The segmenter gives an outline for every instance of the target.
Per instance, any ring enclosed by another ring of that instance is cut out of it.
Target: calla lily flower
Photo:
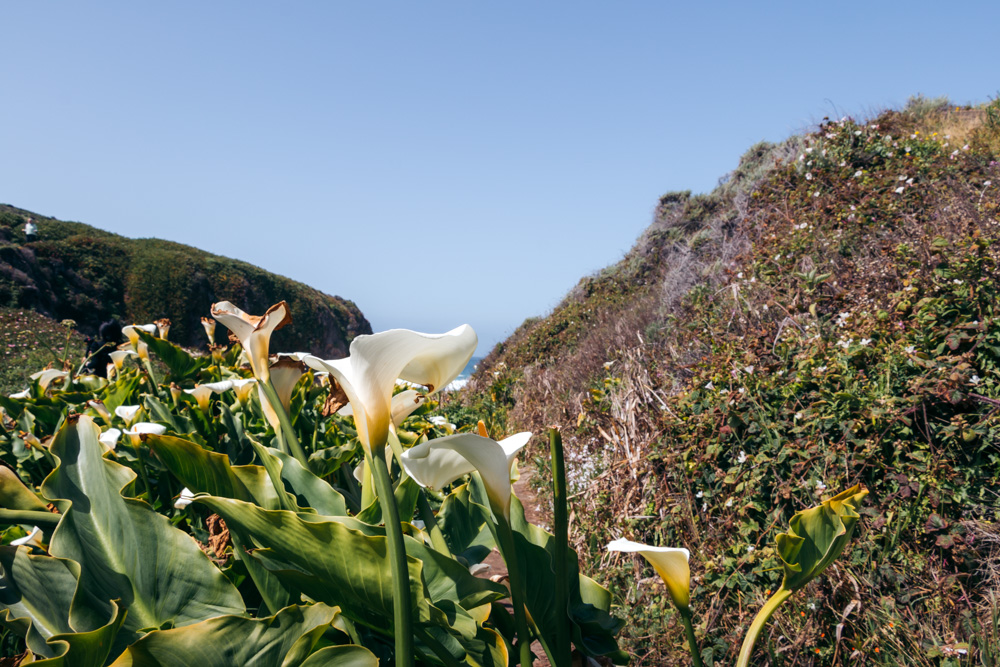
[[[295,359],[295,355],[278,355],[277,361],[270,365],[270,380],[281,402],[281,407],[288,413],[290,406],[291,396],[295,386],[306,370],[305,364]],[[259,382],[257,385],[260,402],[266,418],[277,433],[280,429],[280,420],[264,393]]]
[[[99,400],[91,400],[86,403],[87,405],[100,415],[105,422],[110,424],[112,417],[110,413],[103,402]]]
[[[42,532],[37,526],[33,526],[32,531],[26,536],[9,542],[11,546],[27,546],[43,549],[42,536]]]
[[[213,393],[220,394],[233,388],[233,381],[224,381],[197,385],[192,389],[186,389],[184,392],[194,397],[202,411],[208,411],[209,407],[209,399]]]
[[[120,372],[123,366],[125,359],[130,356],[138,356],[134,350],[116,350],[109,355],[114,365],[116,371]]]
[[[139,340],[137,344],[136,349],[137,354],[142,361],[148,363],[149,361],[148,345],[145,341]]]
[[[235,391],[238,400],[241,405],[245,405],[250,396],[251,393],[257,383],[257,380],[253,378],[241,379],[232,380],[233,387]]]
[[[121,435],[122,435],[122,431],[116,428],[109,428],[107,431],[103,432],[99,438],[99,441],[111,450],[114,450]]]
[[[28,398],[31,396],[31,392],[30,388],[24,390],[20,392],[10,394],[9,397],[16,400],[23,400]]]
[[[427,401],[427,396],[413,389],[409,389],[394,395],[391,402],[391,418],[394,429],[398,427],[406,418]],[[354,416],[352,405],[349,403],[339,410],[338,414],[342,416]]]
[[[214,304],[211,308],[211,315],[228,328],[239,340],[249,359],[255,377],[265,383],[269,378],[269,341],[273,332],[292,322],[287,303],[283,301],[273,306],[262,316],[251,316],[227,301]]]
[[[133,405],[127,406],[123,405],[115,408],[114,414],[123,420],[127,426],[130,426],[132,422],[136,417],[142,406],[138,405]]]
[[[183,509],[190,505],[196,495],[186,487],[182,489],[182,490],[177,500],[175,501],[174,506],[177,509]]]
[[[154,435],[163,435],[167,430],[165,426],[159,424],[147,422],[135,423],[130,429],[125,430],[124,433],[130,437],[133,446],[137,447],[141,444],[143,435],[151,434]]]
[[[522,432],[499,441],[469,433],[463,433],[427,441],[414,446],[404,452],[401,458],[402,467],[420,486],[440,490],[464,475],[476,471],[480,472],[491,506],[503,513],[505,519],[509,519],[511,491],[511,468],[518,453],[528,442],[532,434],[528,432]]]
[[[440,390],[459,374],[474,353],[478,340],[472,328],[466,324],[444,334],[432,335],[401,329],[391,330],[372,335],[360,335],[351,342],[349,358],[325,361],[313,356],[306,356],[304,362],[315,370],[331,372],[344,390],[352,406],[359,437],[366,450],[370,452],[380,448],[386,443],[392,418],[392,392],[397,379],[425,385],[430,393]]]
[[[131,325],[123,327],[122,331],[127,337],[133,349],[138,349],[139,337],[137,330],[141,330],[153,335],[157,333],[157,324],[147,324],[145,325]]]
[[[210,346],[215,346],[215,335],[216,321],[211,318],[201,317],[201,323],[206,333]]]
[[[607,545],[608,551],[639,553],[650,563],[666,584],[673,601],[679,609],[686,610],[690,603],[690,575],[689,562],[690,552],[683,548],[656,547],[624,539],[618,539]]]
[[[33,380],[37,380],[40,387],[45,391],[54,380],[68,376],[68,372],[57,369],[47,369],[34,373],[29,377]]]
[[[158,334],[161,339],[167,340],[168,334],[172,323],[170,319],[166,318],[162,318],[157,320],[154,322],[158,330]]]

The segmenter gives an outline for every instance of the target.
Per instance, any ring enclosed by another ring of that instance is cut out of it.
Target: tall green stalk
[[[381,506],[387,538],[394,599],[394,616],[395,664],[404,667],[412,667],[414,663],[412,614],[410,600],[410,584],[405,549],[398,508],[395,501],[389,471],[383,457],[375,455],[369,458],[376,489]]]
[[[685,628],[687,640],[692,658],[692,663],[693,667],[703,667],[703,663],[696,639],[692,622],[692,614],[689,608],[678,608],[682,622]]]
[[[307,457],[299,442],[289,416],[285,410],[270,379],[268,381],[259,383],[267,399],[278,418],[280,427],[280,438],[287,449],[286,453],[291,455],[309,471],[309,466]]]
[[[526,613],[526,588],[515,546],[513,532],[508,521],[494,507],[494,512],[497,516],[497,526],[500,545],[508,571],[512,604],[514,613],[515,626],[519,641],[520,663],[521,667],[528,667],[532,666],[531,643],[531,635],[528,625]]]
[[[564,457],[561,436],[558,430],[550,428],[549,437],[553,483],[553,518],[555,574],[555,599],[557,612],[557,621],[555,643],[553,650],[555,667],[570,667],[571,661],[570,634],[568,604],[569,593],[567,564],[568,554],[568,514]]]
[[[792,595],[793,591],[782,586],[765,604],[758,613],[751,625],[745,638],[737,662],[737,667],[749,667],[755,644],[767,622],[780,605]]]

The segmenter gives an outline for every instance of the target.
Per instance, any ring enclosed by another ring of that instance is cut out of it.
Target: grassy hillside
[[[747,624],[782,578],[773,540],[794,513],[857,482],[871,489],[856,538],[837,564],[778,611],[766,632],[760,665],[939,665],[994,664],[1000,652],[1000,630],[996,627],[1000,590],[1000,324],[997,302],[1000,225],[1000,103],[968,109],[918,97],[904,109],[866,120],[825,121],[811,134],[753,147],[726,181],[710,194],[671,193],[662,197],[653,223],[621,262],[580,283],[548,317],[528,321],[485,360],[464,394],[468,406],[493,420],[493,430],[539,429],[557,423],[568,445],[574,539],[622,605],[627,646],[639,664],[687,664],[682,632],[662,585],[640,559],[609,555],[602,547],[615,536],[690,549],[696,626],[707,662],[732,665]],[[539,451],[539,477],[547,474]]]
[[[353,302],[329,295],[247,263],[215,255],[184,245],[158,239],[128,239],[81,223],[60,221],[6,205],[0,205],[0,307],[32,309],[57,320],[73,319],[83,332],[93,334],[101,322],[115,316],[125,323],[146,323],[165,316],[173,321],[169,337],[178,344],[201,347],[207,342],[200,321],[214,301],[229,300],[251,313],[261,314],[271,305],[283,299],[289,302],[295,323],[279,338],[283,349],[301,349],[307,344],[320,355],[344,355],[353,336],[371,332],[370,325]],[[29,215],[38,223],[38,240],[26,245],[22,226]]]

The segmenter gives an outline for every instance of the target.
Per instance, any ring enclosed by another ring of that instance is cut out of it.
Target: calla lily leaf
[[[782,587],[792,591],[800,589],[824,571],[845,549],[860,518],[855,509],[869,492],[859,485],[855,485],[815,507],[799,512],[792,517],[788,532],[779,534],[776,539],[778,553],[782,560],[785,573]]]
[[[162,338],[157,337],[143,330],[137,330],[136,337],[147,346],[148,350],[154,354],[167,366],[169,373],[166,379],[167,382],[181,382],[196,377],[199,372],[211,365],[212,360],[210,356],[194,357],[178,346]]]
[[[652,546],[624,539],[618,539],[607,545],[608,551],[638,553],[649,562],[664,581],[676,606],[683,609],[688,608],[690,601],[690,571],[689,564],[690,552],[684,548],[660,547]]]
[[[386,443],[392,418],[392,396],[397,378],[427,386],[430,393],[441,389],[460,373],[474,352],[478,341],[476,334],[467,324],[443,334],[434,335],[399,329],[359,336],[351,342],[349,358],[325,361],[313,356],[304,357],[305,363],[317,371],[330,372],[338,381],[350,400],[360,441],[369,452],[378,450]]]
[[[238,616],[221,616],[184,627],[152,632],[133,644],[113,663],[111,667],[269,667],[279,665],[298,665],[318,643],[323,634],[338,617],[339,610],[320,603],[307,606],[290,606],[267,618],[251,619]]]
[[[0,466],[0,507],[7,509],[38,511],[47,511],[46,504],[41,501],[34,492],[25,485],[14,471],[5,466]]]
[[[106,619],[111,617],[113,599],[121,600],[128,613],[118,641],[128,643],[135,640],[142,629],[187,625],[221,614],[244,614],[244,607],[239,592],[189,537],[143,502],[123,497],[120,491],[134,481],[135,475],[130,469],[103,457],[104,449],[98,440],[100,431],[89,417],[80,416],[77,423],[68,422],[57,435],[50,450],[60,463],[42,484],[42,496],[57,505],[63,515],[48,547],[54,557],[72,559],[81,567],[80,587],[90,607],[103,611]]]

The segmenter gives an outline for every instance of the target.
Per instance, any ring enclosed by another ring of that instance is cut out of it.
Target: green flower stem
[[[414,663],[410,585],[408,568],[398,508],[395,502],[389,471],[383,457],[377,455],[369,457],[378,497],[381,505],[387,537],[394,598],[394,616],[395,664],[401,667],[412,667]]]
[[[567,564],[568,552],[568,521],[565,467],[561,435],[556,429],[549,429],[554,502],[553,517],[555,576],[555,602],[557,611],[557,621],[555,641],[553,648],[555,667],[569,667],[571,663],[570,634],[568,604],[569,597]]]
[[[9,524],[21,524],[36,525],[42,528],[52,529],[58,524],[63,515],[41,510],[20,510],[0,509],[0,523]]]
[[[418,510],[428,532],[430,536],[432,545],[438,552],[453,557],[450,549],[427,499],[427,491],[422,488],[418,494],[417,503]]]
[[[287,453],[291,455],[308,470],[310,470],[307,457],[299,442],[290,418],[284,408],[269,378],[266,382],[259,382],[267,399],[279,420],[281,440],[287,449]]]
[[[508,571],[512,603],[517,634],[519,640],[520,662],[521,667],[528,667],[532,666],[531,647],[532,636],[528,628],[526,612],[526,591],[515,546],[513,531],[501,512],[494,508],[494,513],[497,517],[498,534],[501,548]]]
[[[686,633],[688,643],[692,658],[692,663],[693,667],[703,667],[703,664],[692,624],[692,614],[689,608],[678,608]]]
[[[150,505],[153,505],[152,491],[144,461],[142,456],[141,447],[141,442],[137,443],[133,442],[132,444],[137,460],[140,476],[144,485],[147,499]]]
[[[792,590],[781,587],[764,605],[758,613],[751,625],[745,638],[738,658],[737,667],[749,667],[755,644],[764,626],[779,606],[793,594]]]
[[[373,484],[372,462],[373,456],[366,451],[365,454],[365,465],[362,471],[361,490],[361,511],[370,506],[375,500],[375,492]]]

